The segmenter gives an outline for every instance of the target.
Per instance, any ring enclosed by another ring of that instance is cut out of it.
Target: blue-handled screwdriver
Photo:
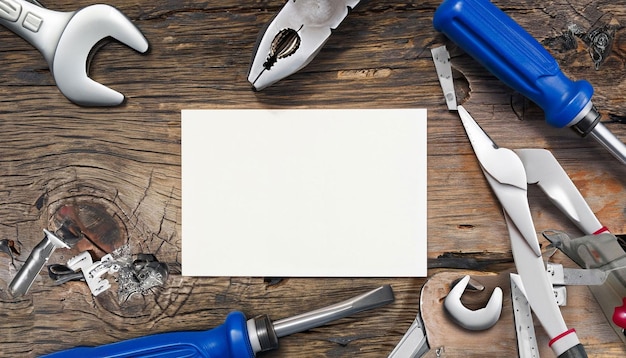
[[[433,22],[435,29],[443,33],[502,81],[534,102],[544,110],[546,121],[557,128],[570,127],[583,137],[588,135],[596,140],[620,161],[626,165],[626,145],[605,127],[600,121],[601,117],[591,101],[593,87],[585,80],[573,81],[566,77],[555,60],[542,45],[511,18],[488,0],[445,0],[435,12]]]
[[[394,301],[393,291],[388,284],[368,292],[339,303],[292,317],[272,322],[266,314],[247,320],[242,312],[236,311],[229,314],[223,324],[208,331],[190,331],[163,333],[137,338],[96,347],[78,347],[44,356],[44,358],[62,358],[131,357],[170,358],[191,357],[236,358],[255,357],[257,353],[278,348],[278,338],[311,329],[353,314],[385,305]]]

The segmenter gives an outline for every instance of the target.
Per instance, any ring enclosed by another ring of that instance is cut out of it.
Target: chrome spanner
[[[87,71],[87,63],[90,53],[96,44],[105,38],[112,37],[139,52],[143,53],[148,50],[148,42],[138,28],[122,13],[112,6],[103,4],[93,5],[71,12],[52,11],[25,0],[0,0],[0,24],[8,28],[27,41],[41,52],[48,65],[59,90],[71,101],[81,106],[115,106],[123,103],[124,95],[89,78]]]

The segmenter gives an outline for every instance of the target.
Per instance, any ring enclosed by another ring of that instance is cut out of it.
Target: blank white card
[[[426,150],[426,109],[363,110],[182,110],[182,273],[187,276],[326,277],[407,277],[427,276]]]

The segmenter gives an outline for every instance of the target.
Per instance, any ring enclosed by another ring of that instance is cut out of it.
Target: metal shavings
[[[168,277],[168,268],[167,264],[158,261],[154,255],[150,254],[138,254],[136,259],[129,265],[121,266],[118,272],[118,299],[120,303],[127,301],[133,295],[137,293],[144,295],[151,292],[152,288],[163,285],[166,281]]]
[[[98,265],[94,270],[93,274],[98,274],[98,279],[103,274],[117,274],[116,280],[118,285],[118,300],[121,304],[126,301],[133,295],[137,293],[145,295],[151,292],[154,287],[160,286],[164,285],[169,275],[168,265],[164,263],[159,262],[153,254],[137,254],[134,260],[131,257],[129,244],[122,246],[104,257],[102,261],[97,263]],[[48,272],[50,277],[54,280],[56,285],[59,285],[70,281],[85,280],[89,283],[88,278],[84,276],[84,272],[74,270],[67,266],[57,264],[48,266]],[[101,292],[94,293],[94,297]],[[101,291],[107,290],[104,287]]]
[[[288,28],[280,31],[274,38],[271,45],[269,56],[263,66],[267,71],[276,63],[278,59],[286,58],[296,52],[300,45],[301,41],[298,31]]]
[[[595,70],[599,70],[601,65],[602,65],[610,53],[615,35],[615,27],[608,24],[605,24],[594,28],[586,32],[575,24],[568,25],[568,31],[575,36],[581,39],[588,47],[588,51],[591,58],[594,63]]]
[[[595,69],[599,70],[601,64],[604,62],[611,50],[614,35],[614,31],[611,31],[607,25],[602,27],[593,29],[586,35],[587,42],[589,43],[589,53],[595,65]]]
[[[59,264],[52,264],[47,267],[49,277],[54,281],[53,285],[60,285],[72,281],[85,281],[84,273],[80,270],[75,270],[65,265]],[[130,250],[129,245],[124,245],[107,255],[109,259],[99,262],[99,270],[115,272],[118,271],[121,265],[128,265],[131,259]]]

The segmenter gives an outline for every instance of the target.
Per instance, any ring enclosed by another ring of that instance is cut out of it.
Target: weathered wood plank
[[[291,278],[272,285],[259,278],[188,278],[174,272],[163,288],[120,304],[113,290],[94,298],[84,283],[74,282],[55,287],[43,271],[26,297],[14,299],[6,291],[9,282],[42,235],[42,229],[54,227],[57,210],[66,205],[104,209],[105,215],[121,225],[121,234],[133,253],[153,253],[176,269],[181,261],[180,110],[186,108],[428,108],[428,238],[429,276],[443,284],[440,273],[457,276],[458,272],[440,266],[462,267],[478,261],[484,271],[513,269],[507,233],[499,206],[483,176],[456,114],[447,112],[429,52],[431,47],[445,43],[451,52],[459,98],[498,144],[512,148],[540,147],[552,150],[604,224],[617,233],[626,232],[624,192],[626,171],[596,144],[544,124],[542,111],[499,82],[432,27],[432,16],[440,1],[411,2],[363,1],[334,33],[322,51],[304,70],[260,92],[251,91],[246,75],[257,34],[283,4],[283,0],[217,1],[146,1],[106,2],[119,8],[141,28],[152,46],[149,54],[141,55],[116,42],[106,43],[94,56],[90,69],[91,77],[127,95],[127,104],[116,108],[82,108],[69,103],[59,92],[40,53],[2,27],[0,107],[0,239],[14,240],[21,253],[12,265],[10,256],[0,252],[0,356],[35,356],[79,345],[96,345],[158,332],[207,329],[220,324],[231,310],[241,310],[249,316],[268,313],[275,320],[332,303],[386,283],[392,283],[397,301],[391,305],[281,340],[279,351],[267,353],[266,357],[385,357],[400,339],[418,312],[420,290],[427,280],[423,278]],[[624,1],[494,1],[542,42],[555,56],[569,76],[588,79],[595,87],[594,102],[607,120],[626,119],[624,108]],[[624,346],[605,325],[601,313],[588,290],[573,290],[564,316],[577,330],[591,357],[622,357],[626,352]],[[480,333],[444,342],[447,356],[509,356],[515,345],[506,316],[493,332],[506,341],[501,350],[482,351]],[[549,228],[579,232],[538,190],[529,190],[529,200],[538,231]],[[614,36],[611,50],[597,69],[583,34],[604,26]],[[60,0],[46,5],[55,10],[72,11],[93,2]],[[50,263],[62,263],[79,251],[57,250]],[[620,138],[626,139],[626,124],[610,123],[609,127]],[[541,356],[552,356],[543,344]]]

